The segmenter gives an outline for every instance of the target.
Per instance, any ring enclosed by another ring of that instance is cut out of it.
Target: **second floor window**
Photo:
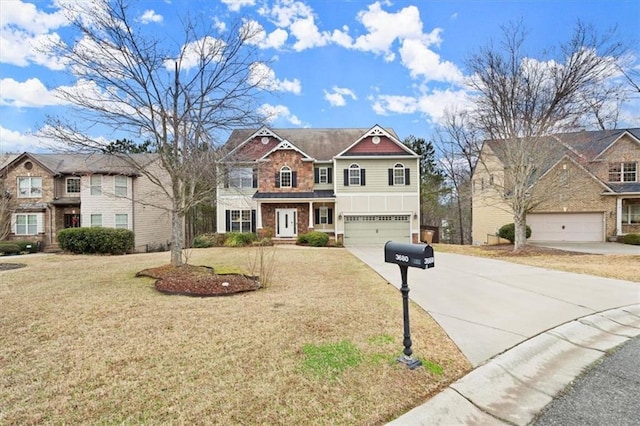
[[[394,165],[393,172],[393,185],[405,185],[405,169],[403,164],[399,163],[398,163]]]
[[[620,163],[611,163],[609,166],[609,182],[638,182],[638,168],[636,162],[622,162]]]
[[[354,163],[349,166],[349,168],[345,170],[345,183],[344,181],[345,186],[365,186],[364,178],[365,174],[365,170],[361,168],[358,164]]]
[[[80,192],[81,181],[79,177],[70,177],[66,179],[66,193],[69,194],[79,194]]]
[[[115,176],[115,195],[121,197],[125,197],[128,195],[127,190],[127,177],[123,176]]]
[[[37,198],[42,197],[42,177],[18,177],[18,198]]]
[[[90,177],[90,194],[93,195],[102,195],[102,176],[100,175],[94,175]]]
[[[229,187],[236,188],[253,188],[253,169],[249,167],[247,168],[232,168],[229,172]]]
[[[280,173],[280,187],[289,188],[292,186],[292,172],[290,167],[286,166],[285,166],[281,168]]]

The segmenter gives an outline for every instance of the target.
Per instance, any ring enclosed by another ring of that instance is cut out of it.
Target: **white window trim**
[[[229,172],[229,184],[228,182],[230,188],[253,188],[253,169],[250,167],[238,167],[232,168]]]
[[[44,213],[14,213],[11,218],[12,224],[12,233],[16,235],[35,235],[40,234],[44,232],[43,226],[44,222]],[[18,226],[17,222],[18,220],[18,216],[27,216],[26,233],[18,233]],[[35,217],[36,223],[36,233],[28,233],[28,217]]]
[[[405,166],[401,163],[396,163],[393,168],[393,180],[394,186],[401,186],[405,185]]]
[[[319,224],[323,224],[325,225],[329,223],[329,207],[325,206],[320,206],[319,209]]]
[[[79,177],[67,177],[65,180],[65,193],[68,195],[75,195],[80,194],[81,190],[81,178]],[[69,192],[69,181],[77,181],[78,183],[78,191],[76,192]]]
[[[280,187],[283,188],[291,188],[292,186],[292,171],[290,167],[288,166],[283,166],[280,170]],[[285,180],[284,177],[288,175],[288,183],[284,184]]]
[[[116,175],[114,178],[114,195],[117,197],[127,197],[129,193],[128,190],[129,185],[128,183],[128,179],[126,176]],[[118,185],[118,180],[124,181],[124,185]],[[124,193],[122,193],[123,188],[124,189]]]
[[[319,184],[327,184],[328,182],[328,167],[320,167],[319,169],[318,176],[318,180]]]
[[[90,219],[89,224],[90,222],[90,227],[102,227],[103,225],[103,215],[101,214],[90,214]],[[94,224],[94,218],[99,218],[100,220],[100,224]]]
[[[355,163],[354,163],[349,166],[349,186],[361,186],[361,169],[359,165]]]
[[[38,176],[21,176],[17,178],[18,198],[41,198],[43,192],[42,183],[43,185],[42,177]],[[28,191],[28,195],[21,195],[21,188],[20,184],[21,180],[27,180],[29,183],[27,189]],[[34,187],[33,182],[36,178],[40,180],[40,185]],[[39,190],[39,194],[33,196],[34,189]]]
[[[98,196],[102,195],[102,175],[93,175],[91,176],[90,177],[90,195],[94,196]],[[95,182],[95,181],[99,181],[100,182]]]
[[[129,216],[127,213],[121,214],[123,213],[116,213],[114,216],[114,227],[117,229],[129,229]],[[122,218],[124,216],[125,220],[126,219],[124,224],[120,223],[118,223],[118,217]]]
[[[252,217],[251,210],[241,209],[235,209],[231,210],[230,227],[230,232],[251,232],[252,226]],[[237,229],[234,229],[234,224],[237,224]],[[243,229],[248,224],[248,229],[243,230]],[[245,217],[248,216],[248,218]]]

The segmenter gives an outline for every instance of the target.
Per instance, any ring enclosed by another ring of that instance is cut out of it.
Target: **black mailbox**
[[[432,247],[427,244],[412,244],[389,241],[385,244],[384,250],[385,252],[385,262],[390,263],[394,263],[403,266],[417,267],[423,269],[434,267],[434,252]]]

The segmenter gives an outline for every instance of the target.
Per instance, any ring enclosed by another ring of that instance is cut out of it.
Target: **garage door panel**
[[[382,245],[390,240],[402,242],[411,242],[409,215],[403,215],[381,216],[364,215],[362,216],[349,216],[345,217],[345,231],[344,235],[345,245],[349,246],[368,245]]]
[[[600,242],[604,240],[603,231],[603,217],[602,213],[554,213],[550,214],[531,214],[527,216],[527,224],[531,227],[532,233],[530,241],[555,241],[578,242]]]

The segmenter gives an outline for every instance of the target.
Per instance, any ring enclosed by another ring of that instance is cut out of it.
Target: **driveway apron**
[[[527,339],[571,320],[605,310],[640,303],[640,284],[626,281],[551,270],[484,258],[437,252],[435,256],[435,268],[425,270],[409,267],[408,275],[409,297],[433,317],[456,344],[474,367]],[[351,247],[347,249],[398,289],[401,284],[400,271],[397,265],[384,262],[384,251],[382,247]],[[414,342],[415,353],[419,356],[419,342]]]

